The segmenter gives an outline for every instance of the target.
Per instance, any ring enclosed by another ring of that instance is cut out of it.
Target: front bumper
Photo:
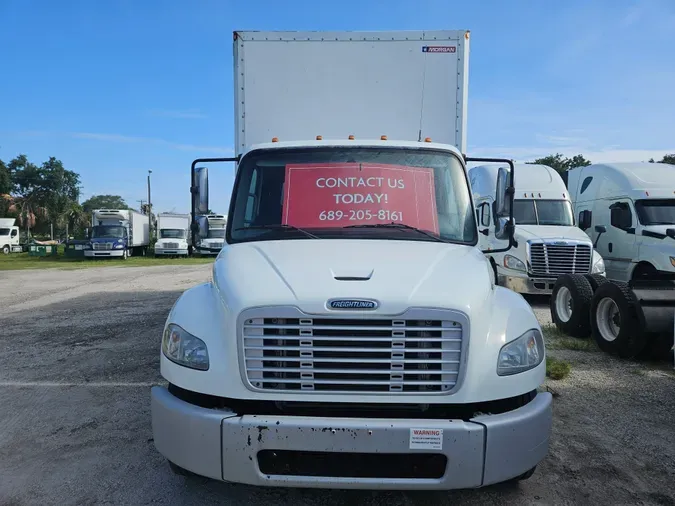
[[[164,387],[153,387],[151,391],[152,426],[155,446],[161,454],[176,465],[200,475],[218,480],[262,486],[332,488],[441,489],[475,488],[508,480],[521,475],[538,464],[547,454],[552,420],[551,393],[540,393],[527,405],[503,414],[477,416],[468,421],[458,420],[436,420],[308,417],[296,416],[239,415],[233,411],[201,408],[178,399]],[[283,458],[289,452],[331,452],[322,456],[338,468],[340,461],[351,456],[376,461],[367,478],[350,476],[348,468],[334,472],[335,476],[313,472],[275,472],[288,467],[270,465],[270,459]],[[403,477],[386,470],[388,460],[402,459],[419,460],[431,455],[448,461],[437,476],[418,478],[409,474]],[[412,436],[416,428],[443,432],[418,443],[418,436]]]
[[[183,249],[177,249],[155,248],[154,250],[154,254],[157,255],[188,255],[188,250],[187,248]]]
[[[552,292],[557,278],[531,278],[524,274],[522,276],[506,275],[499,274],[498,279],[498,284],[518,293],[534,295],[550,295]]]
[[[84,257],[97,258],[122,257],[124,253],[124,249],[113,249],[109,250],[84,250]]]

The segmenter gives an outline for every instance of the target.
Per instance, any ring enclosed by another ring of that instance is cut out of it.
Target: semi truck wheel
[[[122,259],[125,260],[128,258],[128,251],[129,250],[125,249],[123,251]]]
[[[2,253],[6,255],[8,255],[10,252],[10,247],[8,245],[4,245],[2,248]]]
[[[628,284],[623,282],[613,281],[599,286],[592,299],[590,319],[592,334],[600,349],[608,353],[615,354],[622,358],[633,358],[641,354],[648,343],[647,335],[643,331],[642,321],[639,304]]]
[[[565,274],[558,278],[551,295],[550,308],[553,322],[559,330],[568,335],[579,338],[587,338],[591,333],[589,318],[589,312],[593,291],[591,285],[585,276],[576,274]]]
[[[585,276],[592,288],[593,292],[595,292],[599,286],[610,281],[606,277],[599,274],[587,274]]]

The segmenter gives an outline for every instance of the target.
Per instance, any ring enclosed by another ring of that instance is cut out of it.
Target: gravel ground
[[[160,333],[169,308],[184,289],[209,278],[210,265],[130,268],[95,268],[79,271],[56,270],[0,272],[0,328],[4,332],[0,355],[0,505],[55,504],[262,504],[326,505],[355,503],[368,505],[455,504],[650,504],[675,505],[675,431],[672,426],[675,409],[675,376],[667,364],[639,364],[620,361],[597,352],[558,350],[550,354],[573,363],[569,378],[548,384],[555,394],[553,439],[549,455],[531,479],[516,486],[496,486],[483,489],[446,493],[367,492],[254,488],[175,476],[153,446],[149,410],[149,386],[161,382],[158,367]],[[543,324],[550,320],[546,300],[530,300]]]

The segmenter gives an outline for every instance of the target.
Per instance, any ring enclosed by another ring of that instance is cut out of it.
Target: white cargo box
[[[249,145],[272,141],[273,136],[282,141],[313,140],[319,135],[326,139],[347,139],[352,134],[357,139],[378,139],[385,134],[389,140],[421,141],[428,137],[433,141],[457,146],[462,152],[466,152],[466,134],[469,34],[467,30],[439,31],[351,32],[235,32],[234,58],[235,72],[235,140],[237,153],[242,153]]]

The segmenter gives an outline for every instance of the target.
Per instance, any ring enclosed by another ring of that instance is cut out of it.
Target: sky
[[[154,211],[189,212],[189,166],[194,158],[232,156],[233,148],[232,31],[237,30],[396,30],[467,29],[471,31],[467,149],[470,156],[499,156],[525,161],[557,152],[570,156],[581,153],[594,162],[645,161],[675,151],[675,3],[671,0],[613,0],[552,2],[531,0],[463,0],[321,0],[220,0],[0,0],[0,159],[6,161],[23,152],[35,164],[54,156],[82,176],[82,200],[96,194],[120,194],[132,207],[147,199],[146,178],[150,169]],[[231,165],[210,169],[210,208],[226,214],[235,173]]]

